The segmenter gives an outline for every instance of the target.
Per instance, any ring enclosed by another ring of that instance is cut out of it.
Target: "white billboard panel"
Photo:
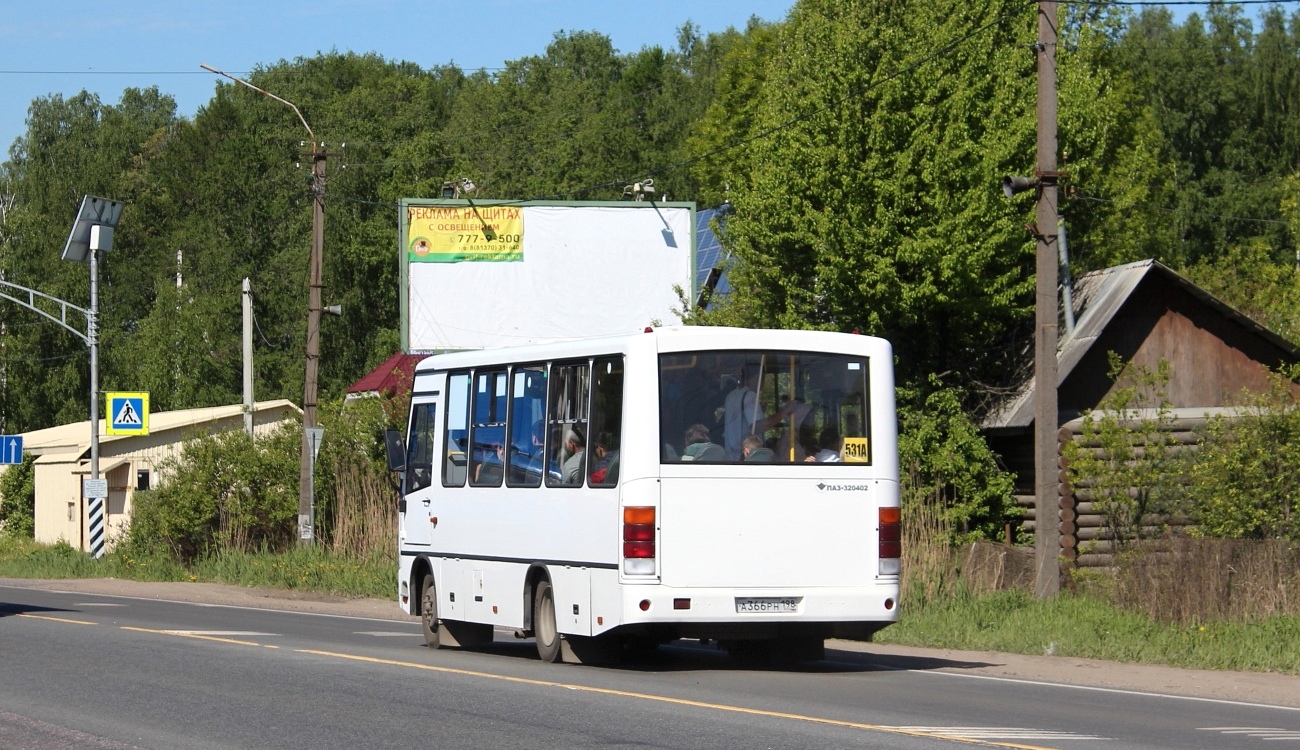
[[[677,325],[680,303],[675,286],[694,299],[694,204],[637,202],[607,203],[493,203],[485,201],[407,199],[401,202],[401,254],[404,289],[402,316],[403,347],[408,353],[504,346],[561,338],[597,336],[639,330],[650,324]]]

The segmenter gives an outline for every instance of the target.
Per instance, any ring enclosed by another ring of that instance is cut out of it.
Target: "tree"
[[[89,305],[87,266],[59,261],[61,251],[84,194],[92,194],[130,202],[134,172],[146,156],[146,146],[175,124],[174,102],[155,89],[126,91],[118,105],[103,105],[96,96],[83,92],[66,100],[56,95],[33,101],[27,117],[27,133],[14,143],[4,169],[4,191],[8,205],[0,238],[0,267],[6,281],[31,288],[87,309]],[[1,408],[8,431],[24,431],[87,418],[89,382],[88,350],[81,339],[28,311],[6,303],[3,308],[5,334],[0,359],[5,374]],[[101,265],[100,329],[105,348],[149,310],[149,295],[141,295],[129,274],[118,275],[132,263],[148,263],[147,258],[124,258],[120,248],[135,246],[146,227],[134,221],[128,208],[115,240],[116,253],[106,253]],[[85,321],[74,314],[68,320],[70,326],[84,331]]]

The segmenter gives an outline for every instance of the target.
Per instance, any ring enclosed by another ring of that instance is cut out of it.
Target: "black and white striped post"
[[[87,316],[87,341],[90,351],[90,424],[91,436],[89,476],[83,482],[83,496],[88,500],[87,517],[89,551],[96,560],[104,555],[105,525],[104,504],[108,497],[107,482],[99,476],[98,351],[98,268],[99,253],[111,250],[114,229],[120,217],[123,206],[119,201],[85,195],[65,247],[62,259],[77,262],[87,262],[90,270],[90,304]]]

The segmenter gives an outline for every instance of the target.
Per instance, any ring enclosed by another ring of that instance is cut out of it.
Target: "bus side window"
[[[617,485],[620,462],[621,428],[623,404],[623,357],[610,357],[595,360],[594,366],[588,482],[592,487],[612,487]]]
[[[512,379],[509,424],[510,441],[507,450],[507,483],[513,487],[540,487],[546,463],[544,450],[546,386],[546,373],[543,364],[515,368]]]
[[[482,487],[499,487],[504,479],[506,434],[507,373],[503,371],[476,372],[472,406],[472,423],[470,461],[470,485]]]
[[[588,364],[583,363],[556,364],[552,368],[547,419],[549,427],[548,449],[551,454],[552,464],[547,471],[547,486],[582,486],[587,459],[589,378]]]
[[[452,374],[448,379],[447,398],[447,418],[446,431],[443,449],[444,453],[443,484],[448,487],[464,487],[467,473],[470,379],[469,373]]]
[[[411,426],[407,441],[408,451],[405,485],[407,494],[430,486],[432,479],[433,453],[433,442],[435,426],[436,403],[423,403],[412,406]]]

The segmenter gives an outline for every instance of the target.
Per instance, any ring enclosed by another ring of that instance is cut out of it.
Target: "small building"
[[[244,405],[234,405],[151,413],[148,435],[104,435],[104,421],[100,421],[99,450],[99,473],[108,483],[105,524],[108,547],[123,534],[129,523],[134,492],[149,489],[159,481],[159,468],[166,459],[178,454],[184,440],[198,433],[214,433],[244,429]],[[90,475],[90,421],[85,421],[24,433],[24,453],[35,454],[35,541],[43,543],[64,542],[89,552],[87,504],[82,494],[82,480]],[[301,418],[301,410],[286,399],[255,403],[253,410],[254,435],[270,431],[281,424]]]
[[[1300,360],[1299,349],[1156,260],[1145,260],[1083,274],[1071,285],[1077,323],[1072,331],[1062,330],[1057,351],[1058,422],[1054,426],[1069,440],[1063,426],[1077,425],[1078,417],[1099,407],[1117,386],[1110,377],[1109,352],[1115,352],[1126,366],[1136,364],[1155,372],[1162,359],[1172,367],[1166,393],[1171,409],[1184,422],[1234,406],[1243,390],[1267,391],[1270,372]],[[1032,376],[990,412],[980,427],[990,446],[1003,459],[1004,467],[1016,473],[1016,498],[1024,514],[1023,529],[1032,530],[1035,504],[1034,425],[1034,390],[1037,385]],[[1062,485],[1062,553],[1073,560],[1077,541],[1069,486]]]

